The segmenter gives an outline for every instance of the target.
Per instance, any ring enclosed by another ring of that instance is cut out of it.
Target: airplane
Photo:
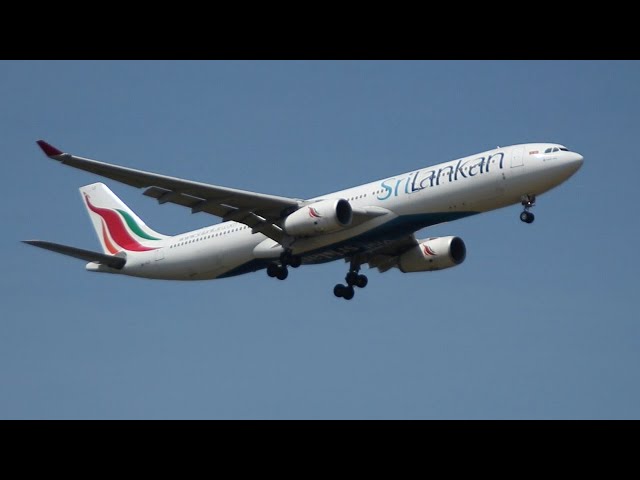
[[[418,169],[351,188],[308,199],[282,197],[196,182],[102,162],[66,153],[39,139],[37,144],[48,157],[61,163],[145,190],[143,194],[157,200],[159,204],[172,203],[189,208],[192,213],[204,212],[221,218],[222,222],[200,229],[171,236],[152,230],[102,182],[80,187],[80,194],[102,247],[102,253],[40,240],[24,240],[28,244],[87,261],[86,270],[154,279],[175,280],[200,280],[226,278],[265,269],[269,277],[285,280],[291,268],[343,259],[350,264],[344,283],[335,285],[333,292],[336,297],[351,300],[356,288],[365,288],[369,279],[359,271],[364,264],[384,272],[396,267],[403,273],[441,270],[459,265],[466,259],[466,245],[459,236],[416,238],[415,233],[424,228],[516,204],[523,205],[520,220],[528,225],[535,220],[531,209],[539,196],[569,179],[583,165],[583,156],[557,143],[530,143],[501,147],[443,163]]]

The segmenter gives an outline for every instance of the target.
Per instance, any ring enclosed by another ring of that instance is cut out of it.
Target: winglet
[[[60,155],[64,153],[46,142],[42,140],[39,140],[36,142],[43,151],[48,157],[54,157]]]

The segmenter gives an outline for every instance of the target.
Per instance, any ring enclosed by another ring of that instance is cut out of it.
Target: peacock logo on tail
[[[154,241],[162,240],[146,233],[129,213],[120,209],[110,209],[97,207],[91,203],[90,196],[84,192],[84,198],[89,210],[95,213],[101,217],[102,225],[102,238],[107,249],[112,255],[123,249],[128,251],[141,252],[158,249],[151,247],[146,247],[136,240],[133,235],[145,240]]]

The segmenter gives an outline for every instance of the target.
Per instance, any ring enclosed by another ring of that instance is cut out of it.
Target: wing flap
[[[218,204],[211,200],[201,197],[169,189],[154,186],[147,189],[142,193],[146,196],[157,199],[159,204],[171,203],[183,206],[191,209],[193,213],[206,212],[216,216],[223,217],[233,209]]]
[[[32,240],[25,240],[24,243],[48,250],[65,255],[80,259],[89,262],[93,262],[103,264],[116,269],[122,269],[126,263],[126,259],[121,257],[107,255],[100,253],[69,246],[46,241]]]
[[[234,199],[227,197],[220,197],[217,199],[207,199],[158,187],[150,187],[144,191],[144,195],[157,199],[160,204],[169,203],[177,204],[191,209],[192,213],[205,212],[220,217],[225,221],[235,221],[246,225],[252,228],[252,233],[262,233],[267,236],[280,243],[284,236],[283,230],[269,219],[255,213],[253,209],[247,208],[239,208],[227,204],[224,202],[232,202]]]

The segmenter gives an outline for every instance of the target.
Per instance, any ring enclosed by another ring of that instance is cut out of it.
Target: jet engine
[[[453,236],[432,238],[424,240],[419,240],[419,244],[401,255],[398,260],[398,267],[403,273],[429,271],[445,269],[461,264],[465,260],[466,254],[466,246],[461,238]]]
[[[332,232],[351,225],[353,214],[350,203],[344,199],[335,199],[333,200],[323,200],[303,207],[294,212],[287,217],[284,222],[284,228],[287,234],[294,236],[310,236]]]

